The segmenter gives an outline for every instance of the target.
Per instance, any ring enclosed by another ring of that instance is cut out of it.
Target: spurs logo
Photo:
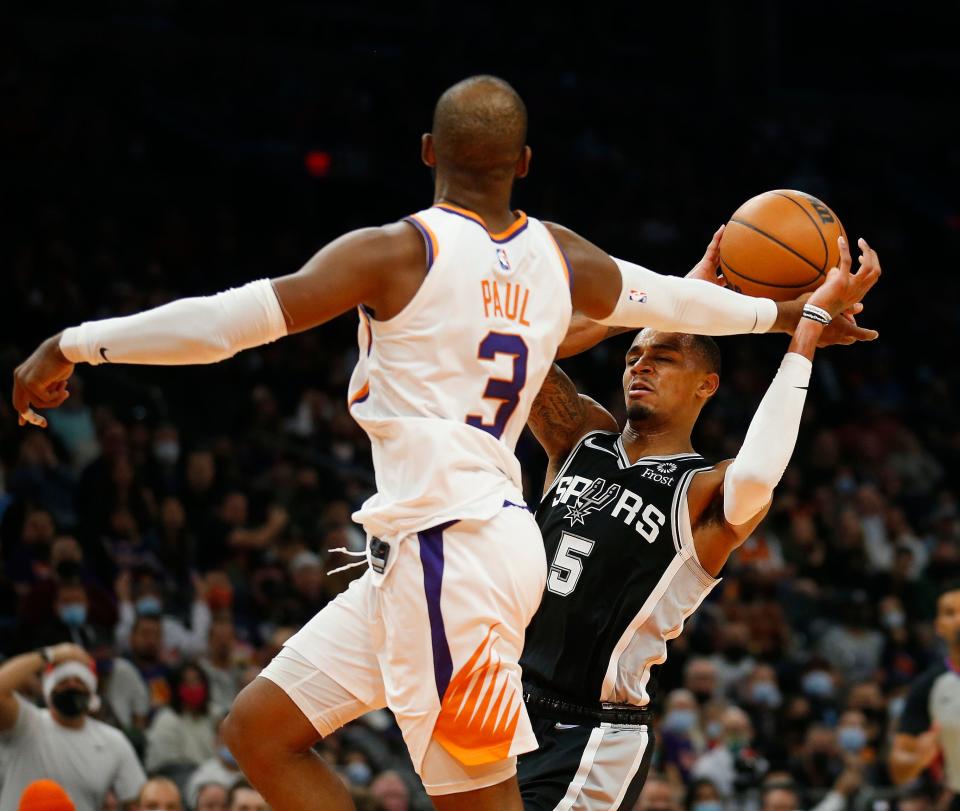
[[[578,523],[583,524],[586,516],[595,511],[603,509],[620,493],[620,485],[614,484],[607,487],[605,479],[599,478],[594,480],[586,490],[576,498],[576,502],[572,505],[566,505],[567,511],[565,518],[569,520],[572,528]]]

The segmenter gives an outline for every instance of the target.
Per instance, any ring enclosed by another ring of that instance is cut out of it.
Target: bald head
[[[512,178],[523,153],[526,140],[527,122],[526,106],[518,94],[507,82],[492,76],[482,75],[468,78],[447,89],[440,97],[434,111],[432,135],[438,169],[500,180]]]

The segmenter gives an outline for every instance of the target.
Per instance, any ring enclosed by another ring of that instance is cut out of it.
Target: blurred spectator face
[[[680,688],[671,692],[667,699],[662,725],[664,730],[680,737],[687,737],[697,725],[699,718],[699,709],[694,695],[688,690]]]
[[[61,584],[58,589],[55,607],[57,615],[64,624],[71,627],[78,627],[86,624],[88,605],[86,592],[83,586],[77,582],[73,584]]]
[[[127,453],[127,439],[125,426],[118,422],[111,422],[103,431],[100,438],[100,443],[102,451],[104,457],[111,460],[119,458],[123,456]]]
[[[203,674],[195,667],[186,667],[183,672],[178,688],[178,696],[183,710],[192,713],[201,713],[205,708],[208,697],[208,686]]]
[[[738,662],[748,655],[748,646],[750,638],[750,629],[744,622],[730,622],[723,625],[721,629],[719,648],[725,659],[731,662]]]
[[[706,658],[697,658],[691,660],[687,666],[684,676],[684,685],[696,698],[701,704],[709,700],[717,693],[717,673],[715,665]]]
[[[749,746],[753,736],[752,724],[748,715],[738,707],[730,707],[724,713],[722,719],[725,739],[728,747],[736,751]]]
[[[153,446],[154,455],[161,464],[168,465],[174,465],[179,458],[180,451],[178,431],[175,426],[166,424],[158,427],[154,435]]]
[[[138,811],[183,811],[179,790],[173,782],[166,778],[155,778],[148,780],[141,791],[138,807]]]
[[[882,599],[879,606],[880,620],[881,623],[887,630],[892,632],[904,627],[906,623],[906,614],[902,603],[898,597],[891,595]]]
[[[658,778],[647,779],[637,804],[637,811],[680,811],[680,805],[675,801],[672,789],[666,781]]]
[[[385,771],[374,780],[370,787],[370,792],[374,798],[378,800],[384,811],[409,811],[409,791],[403,779],[395,771]]]
[[[221,505],[220,517],[224,524],[233,527],[242,527],[247,523],[248,517],[248,504],[246,495],[241,492],[235,491],[226,494]]]
[[[937,634],[949,647],[954,648],[960,645],[960,590],[946,592],[941,595],[937,602],[937,614],[935,624]]]
[[[22,542],[27,545],[51,545],[55,535],[55,526],[52,516],[46,510],[33,510],[26,516],[21,536]]]
[[[690,803],[692,809],[697,809],[701,811],[712,808],[720,808],[719,804],[722,798],[716,785],[709,780],[705,779],[701,779],[694,782],[691,788]]]
[[[91,697],[91,693],[85,683],[77,677],[71,676],[62,679],[55,684],[49,695],[50,708],[55,716],[61,720],[65,719],[74,720],[87,713]]]
[[[145,663],[150,664],[160,662],[163,642],[162,623],[159,617],[138,617],[130,636],[130,649],[135,658]]]
[[[164,529],[171,531],[176,531],[180,530],[185,526],[186,520],[186,514],[182,503],[178,498],[172,497],[166,497],[161,504],[160,519],[161,523]]]
[[[867,720],[864,714],[858,710],[847,710],[841,715],[837,728],[837,741],[843,750],[852,754],[858,754],[866,747],[868,738],[867,725]]]
[[[232,801],[228,811],[269,811],[269,807],[262,796],[255,789],[249,788],[239,788],[234,790]]]
[[[762,664],[754,668],[746,684],[746,694],[745,698],[751,705],[772,709],[779,707],[782,701],[782,696],[779,689],[774,669],[770,665]]]
[[[833,697],[835,689],[835,680],[833,674],[824,666],[814,666],[803,675],[801,681],[801,687],[804,694],[815,700],[828,700]]]
[[[212,487],[215,479],[215,462],[213,454],[209,451],[193,451],[188,456],[185,475],[186,481],[191,491],[198,493],[207,491]]]
[[[227,791],[226,787],[217,783],[210,783],[203,786],[198,793],[195,811],[226,811],[227,807]]]
[[[50,559],[51,565],[61,579],[65,576],[59,569],[60,564],[65,563],[81,564],[83,559],[82,548],[75,537],[65,536],[60,536],[55,539],[51,548]],[[76,567],[78,573],[79,571],[79,564]]]
[[[212,622],[208,640],[208,645],[211,657],[215,659],[226,659],[232,654],[236,639],[233,622],[229,617],[219,617]]]
[[[785,787],[770,789],[764,794],[761,811],[796,811],[800,808],[799,799],[796,793],[791,789]]]
[[[295,556],[291,563],[290,567],[293,584],[298,593],[312,601],[319,600],[323,592],[324,574],[320,558],[311,552],[305,551]]]

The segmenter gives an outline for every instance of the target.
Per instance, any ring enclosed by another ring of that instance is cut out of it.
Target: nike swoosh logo
[[[584,444],[589,447],[602,452],[607,453],[619,459],[619,455],[615,452],[607,448],[594,444],[592,437],[588,437],[585,441]]]
[[[107,356],[107,349],[103,347],[99,348],[99,352],[103,360],[108,363],[110,362],[108,357]]]
[[[794,388],[795,388],[806,391],[808,390],[808,386],[794,386]]]
[[[560,730],[564,730],[575,729],[579,727],[579,725],[573,724],[564,724],[559,722],[555,724],[555,729]]]

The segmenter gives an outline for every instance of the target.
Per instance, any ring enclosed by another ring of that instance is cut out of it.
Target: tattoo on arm
[[[567,445],[578,437],[587,416],[587,407],[570,378],[554,363],[533,403],[528,420],[530,428],[549,454],[552,449]]]

